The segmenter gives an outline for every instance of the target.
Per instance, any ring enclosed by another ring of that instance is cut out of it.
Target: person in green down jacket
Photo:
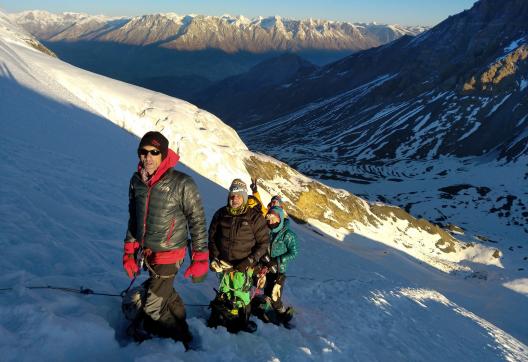
[[[267,224],[270,229],[270,250],[269,255],[264,257],[261,261],[262,268],[260,274],[262,275],[262,269],[267,273],[265,278],[264,289],[265,302],[260,304],[258,308],[263,309],[262,313],[255,313],[262,319],[277,324],[282,323],[287,327],[293,315],[293,308],[284,306],[282,300],[282,293],[286,278],[285,272],[289,263],[297,257],[298,253],[298,242],[296,234],[289,227],[289,219],[285,217],[285,212],[281,207],[273,206],[268,211],[266,218]],[[269,313],[270,306],[274,313]]]

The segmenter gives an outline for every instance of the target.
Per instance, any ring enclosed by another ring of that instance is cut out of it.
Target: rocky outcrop
[[[257,155],[246,159],[245,164],[249,174],[260,180],[259,185],[270,195],[281,194],[287,214],[297,222],[313,224],[340,241],[352,232],[381,242],[410,254],[444,271],[463,270],[471,270],[458,263],[463,260],[470,260],[477,255],[500,265],[500,254],[497,250],[459,241],[446,231],[424,219],[416,219],[402,209],[394,206],[377,203],[370,203],[346,191],[334,189],[301,174],[281,162],[265,156]]]
[[[528,45],[524,44],[519,46],[514,50],[508,54],[500,58],[485,68],[485,70],[478,76],[472,76],[470,80],[463,85],[463,90],[469,93],[473,91],[478,91],[492,94],[499,87],[513,89],[515,86],[516,75],[526,74],[520,70],[528,67]]]
[[[34,39],[27,39],[26,42],[32,47],[38,50],[39,51],[44,53],[53,57],[57,57],[55,53],[46,47],[41,43],[38,41]]]

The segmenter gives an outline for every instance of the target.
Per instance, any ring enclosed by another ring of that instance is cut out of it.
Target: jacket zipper
[[[175,225],[175,220],[174,218],[171,224],[171,226],[167,235],[167,243],[168,243],[172,235],[173,230]]]
[[[148,187],[148,191],[147,196],[145,208],[145,214],[143,222],[143,230],[142,241],[141,245],[143,249],[144,248],[144,244],[146,232],[146,224],[149,208],[150,196],[152,188],[150,187]]]
[[[270,257],[271,257],[273,249],[277,247],[279,243],[279,236],[284,233],[285,233],[285,230],[283,229],[278,232],[278,233],[274,235],[272,240],[270,242]],[[281,259],[279,255],[278,260],[278,268],[280,272],[280,267],[282,263],[280,263],[280,261]],[[284,244],[283,240],[280,240],[280,244]]]
[[[229,248],[228,253],[229,259],[233,258],[232,257],[231,252],[232,242],[234,238],[234,225],[236,224],[236,220],[235,216],[231,216],[232,218],[230,232]]]

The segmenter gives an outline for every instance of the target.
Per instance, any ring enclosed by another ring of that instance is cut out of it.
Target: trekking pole
[[[123,297],[126,295],[134,283],[136,279],[136,276],[134,276],[134,277],[127,288],[120,293],[120,296]]]
[[[116,294],[106,293],[95,292],[91,289],[82,287],[82,286],[78,289],[75,288],[59,287],[47,285],[48,286],[29,286],[25,287],[26,289],[35,290],[44,289],[57,290],[67,292],[87,295],[91,295],[108,296],[117,297],[121,296],[120,294]],[[3,290],[13,290],[13,288],[6,288],[4,289],[0,289]]]

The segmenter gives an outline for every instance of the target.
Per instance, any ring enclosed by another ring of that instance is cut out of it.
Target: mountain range
[[[528,219],[528,33],[528,2],[520,0],[496,1],[480,0],[470,9],[449,18],[417,37],[403,37],[387,45],[357,53],[307,74],[295,76],[284,83],[247,91],[243,102],[230,101],[220,105],[206,99],[198,105],[212,111],[237,128],[243,140],[255,150],[272,155],[308,175],[366,198],[400,206],[411,214],[460,231],[459,237],[467,241],[478,240],[490,245],[506,245],[514,239],[514,245],[506,247],[506,257],[515,262],[519,273],[527,271],[528,257],[525,253]]]
[[[178,15],[173,13],[153,14],[134,17],[112,17],[73,13],[54,14],[44,11],[26,11],[9,17],[35,36],[62,59],[81,68],[171,95],[190,100],[192,95],[225,78],[246,72],[259,63],[285,53],[294,53],[315,64],[323,64],[339,59],[356,51],[385,43],[407,34],[418,34],[427,28],[421,27],[404,27],[397,25],[359,24],[321,20],[295,20],[278,17],[260,17],[249,19],[242,16],[228,16]]]
[[[284,19],[279,16],[249,19],[243,16],[229,16],[180,15],[173,13],[152,14],[134,17],[116,17],[94,16],[78,13],[69,13],[55,14],[44,11],[28,11],[10,15],[13,20],[40,39],[53,42],[64,41],[101,41],[132,45],[154,45],[171,49],[190,51],[217,49],[230,53],[244,51],[256,53],[275,51],[285,51],[294,52],[304,50],[338,50],[355,51],[377,46],[390,42],[404,35],[417,35],[427,28],[418,26],[382,25],[372,23],[366,24],[310,19],[304,20]]]
[[[215,113],[237,126],[245,140],[259,150],[266,150],[313,175],[327,172],[347,164],[388,160],[417,159],[431,159],[450,155],[459,157],[478,156],[513,159],[528,152],[528,101],[528,2],[520,0],[511,0],[500,2],[483,0],[476,3],[471,9],[450,17],[438,25],[416,37],[405,36],[389,44],[357,53],[286,83],[272,86],[253,93],[258,102],[226,102],[223,110],[215,109]],[[280,139],[262,139],[261,135],[272,130],[281,135]],[[208,110],[208,104],[199,104]],[[309,150],[318,149],[315,154]]]

